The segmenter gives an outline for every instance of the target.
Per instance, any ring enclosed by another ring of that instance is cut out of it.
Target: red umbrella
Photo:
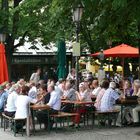
[[[121,58],[130,57],[139,57],[139,53],[138,48],[132,47],[128,45],[124,44],[120,44],[122,45],[119,45],[115,47],[105,50],[103,52],[106,58],[107,57],[123,57]],[[92,56],[95,57],[93,56],[97,56],[101,53],[99,51],[98,53],[92,54],[90,55]]]
[[[107,57],[119,57],[123,58],[122,60],[123,68],[124,70],[124,58],[128,57],[139,57],[139,52],[138,48],[133,47],[126,44],[122,44],[117,46],[103,51],[104,56]],[[98,52],[94,54],[89,55],[95,57],[99,55],[101,53],[99,52]],[[123,77],[124,75],[123,70],[122,72]]]
[[[9,80],[8,76],[8,72],[6,59],[5,54],[5,48],[4,44],[1,43],[0,46],[0,84],[4,82]]]

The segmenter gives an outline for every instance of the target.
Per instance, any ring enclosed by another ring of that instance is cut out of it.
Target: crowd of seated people
[[[140,97],[140,80],[134,80],[132,84],[129,80],[124,80],[120,85],[114,81],[110,81],[106,79],[99,83],[97,78],[88,79],[86,78],[82,80],[79,84],[79,91],[75,87],[75,79],[69,77],[65,79],[61,79],[56,82],[52,79],[48,79],[47,84],[42,80],[37,83],[32,81],[26,82],[23,78],[16,82],[7,83],[0,86],[0,112],[5,112],[5,114],[11,117],[20,118],[26,118],[32,114],[28,110],[28,104],[32,103],[33,104],[47,104],[50,108],[50,114],[56,114],[60,111],[65,112],[76,112],[78,115],[73,118],[73,126],[79,126],[81,116],[85,113],[90,110],[94,110],[107,111],[111,110],[116,109],[120,110],[117,121],[118,127],[121,122],[121,115],[128,124],[134,124],[139,125],[139,118],[138,113],[140,110],[140,106],[139,104],[134,107],[126,107],[122,113],[121,110],[121,106],[116,104],[116,101],[123,100],[121,99],[126,98],[129,96],[136,96]],[[38,111],[36,116],[39,122],[44,124],[45,128],[49,127],[48,126],[48,115],[47,110]],[[82,102],[90,102],[95,101],[94,105],[86,105],[81,107],[80,106],[78,110],[74,108],[74,105],[70,103],[65,104],[61,104],[61,100],[77,101]],[[32,120],[30,123],[32,124]],[[51,124],[53,125],[53,121]]]

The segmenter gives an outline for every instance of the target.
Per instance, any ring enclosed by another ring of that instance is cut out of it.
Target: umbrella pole
[[[138,58],[138,64],[139,62],[138,66],[139,70],[138,68],[138,77],[140,80],[140,37],[138,40],[138,55],[139,53]],[[138,30],[140,33],[140,22],[138,25]]]
[[[124,81],[124,58],[122,58],[122,78]]]

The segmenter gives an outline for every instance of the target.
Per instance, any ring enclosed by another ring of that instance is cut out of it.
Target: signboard
[[[73,43],[73,56],[80,56],[80,43]]]

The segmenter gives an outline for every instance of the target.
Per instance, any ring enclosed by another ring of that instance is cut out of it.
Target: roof
[[[36,43],[27,42],[27,41],[23,44],[25,45],[19,46],[21,47],[16,48],[15,52],[12,54],[17,55],[27,55],[25,54],[30,55],[39,55],[52,54],[56,54],[57,50],[57,46],[56,48],[55,43],[51,43],[47,45],[42,45],[42,43],[38,41],[34,42]],[[66,41],[66,51],[67,53],[71,53],[72,51],[72,42],[68,41],[70,42]],[[16,45],[19,41],[20,40],[16,40],[14,44]]]

